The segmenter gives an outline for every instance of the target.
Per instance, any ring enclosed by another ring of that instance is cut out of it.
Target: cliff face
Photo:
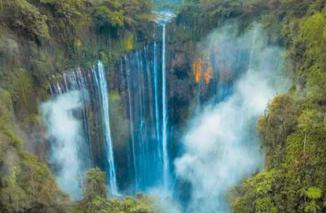
[[[118,58],[127,52],[142,46],[152,38],[153,20],[151,4],[147,1],[98,1],[78,0],[74,1],[56,0],[20,0],[8,1],[0,1],[0,122],[0,211],[9,212],[66,212],[69,208],[69,198],[59,190],[51,173],[47,167],[49,146],[46,142],[46,135],[39,108],[40,104],[49,97],[49,89],[50,83],[61,78],[63,72],[70,69],[79,67],[86,70],[95,64],[96,60],[100,59],[107,65],[113,65]]]
[[[325,81],[324,64],[321,59],[324,53],[323,48],[325,40],[320,35],[325,26],[325,1],[310,1],[304,2],[290,1],[217,1],[189,1],[180,11],[175,24],[171,26],[170,55],[170,98],[174,124],[182,132],[186,119],[200,102],[204,103],[210,98],[209,85],[205,83],[205,60],[199,57],[196,43],[214,28],[228,21],[240,22],[238,31],[239,35],[253,22],[260,23],[268,37],[268,41],[271,45],[276,44],[286,48],[286,66],[285,71],[291,78],[293,86],[287,93],[277,96],[271,101],[265,114],[259,119],[257,126],[260,137],[261,150],[264,154],[265,160],[264,171],[257,173],[230,191],[230,205],[233,212],[321,212],[325,211],[324,201],[325,179],[323,172],[318,172],[325,168],[324,159],[324,143],[325,139],[323,118],[325,113],[325,95],[323,83]],[[186,183],[182,183],[178,186],[185,192],[190,188]],[[204,78],[203,82],[198,85],[198,80]],[[177,135],[174,141],[178,141]]]
[[[234,20],[240,23],[239,33],[253,21],[261,23],[269,38],[270,44],[277,44],[282,46],[287,50],[286,58],[287,66],[285,72],[292,77],[292,87],[286,94],[278,95],[271,101],[265,114],[259,120],[257,125],[261,144],[265,159],[264,170],[256,174],[232,190],[230,198],[231,207],[233,212],[321,212],[325,211],[325,173],[319,172],[325,168],[324,158],[325,122],[322,118],[325,114],[325,95],[323,83],[325,79],[325,64],[321,60],[324,54],[323,46],[325,41],[320,32],[325,29],[325,1],[309,1],[305,2],[299,1],[236,1],[195,1],[187,6],[179,16],[180,23],[184,23],[184,29],[191,25],[193,29],[188,29],[195,40],[201,37],[213,27],[230,19]]]
[[[9,92],[11,96],[18,126],[27,134],[21,135],[26,138],[26,145],[33,150],[35,144],[41,141],[43,129],[40,125],[41,120],[38,114],[40,102],[48,96],[49,83],[54,79],[60,78],[61,74],[69,69],[79,67],[86,69],[91,68],[97,59],[101,59],[106,65],[111,64],[124,53],[140,46],[150,38],[152,25],[151,5],[145,1],[130,2],[126,1],[115,3],[111,1],[104,1],[98,2],[83,0],[70,2],[62,1],[3,1],[0,10],[1,26],[0,49],[1,61],[0,59],[1,88]]]

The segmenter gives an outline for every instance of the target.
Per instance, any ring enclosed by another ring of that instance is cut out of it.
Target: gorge
[[[225,199],[225,193],[243,178],[260,169],[262,165],[262,156],[259,149],[254,123],[267,106],[268,102],[272,97],[286,88],[286,77],[281,75],[283,67],[283,51],[279,46],[269,46],[260,25],[254,24],[241,36],[236,35],[237,24],[233,23],[220,27],[199,43],[194,72],[195,83],[201,88],[208,88],[207,102],[195,102],[194,123],[183,137],[175,142],[169,137],[168,116],[166,61],[166,17],[174,17],[169,13],[160,13],[157,28],[159,39],[141,49],[123,56],[117,62],[118,79],[120,95],[124,98],[127,107],[123,108],[128,115],[129,141],[124,151],[114,152],[110,126],[114,125],[109,119],[109,101],[106,94],[110,94],[104,73],[105,69],[100,61],[89,71],[76,70],[64,73],[63,86],[59,81],[52,84],[53,96],[59,99],[68,95],[72,92],[79,92],[82,100],[79,106],[80,114],[71,119],[79,121],[79,131],[68,133],[74,135],[57,149],[56,141],[66,137],[65,132],[55,131],[64,125],[49,126],[50,133],[54,130],[55,134],[51,135],[54,139],[50,144],[53,150],[51,154],[54,158],[65,152],[66,147],[69,143],[70,153],[58,166],[59,186],[79,199],[81,192],[75,195],[71,187],[81,189],[80,183],[71,181],[81,179],[92,166],[97,166],[106,172],[109,194],[116,195],[144,193],[151,193],[157,189],[163,190],[157,196],[175,196],[180,193],[170,182],[189,182],[193,188],[189,195],[190,203],[183,207],[185,212],[229,212]],[[168,142],[184,143],[185,149],[179,158],[170,157],[169,150]],[[116,163],[114,155],[124,155],[127,160],[127,177],[117,178],[117,174],[125,165]],[[50,117],[66,120],[60,117],[61,112],[51,111]],[[89,128],[93,125],[100,128],[94,131],[97,138],[89,134]],[[70,169],[73,162],[81,162],[74,173]],[[202,174],[214,173],[212,180],[202,178]],[[76,138],[88,138],[87,143],[76,140]],[[194,99],[201,96],[201,91],[197,90]],[[55,103],[53,109],[62,108]],[[77,101],[72,99],[73,103],[65,102],[68,106]],[[60,163],[59,159],[54,161],[54,165]],[[126,186],[125,182],[129,182],[126,188],[117,186]],[[92,117],[96,118],[91,124]],[[272,61],[265,61],[271,57]]]
[[[325,64],[323,58],[325,54],[326,1],[266,0],[188,0],[182,1],[118,0],[0,0],[0,212],[108,212],[157,213],[282,212],[325,212],[326,163],[325,128]]]

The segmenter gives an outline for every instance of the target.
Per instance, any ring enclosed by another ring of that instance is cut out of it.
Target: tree
[[[94,168],[89,170],[86,175],[85,184],[84,200],[92,200],[98,197],[106,198],[107,197],[107,193],[105,177],[105,173],[103,172],[98,168]]]

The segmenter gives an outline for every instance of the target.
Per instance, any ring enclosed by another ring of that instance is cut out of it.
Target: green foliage
[[[0,0],[1,37],[0,42],[0,94],[0,212],[66,212],[69,208],[67,197],[60,192],[50,171],[34,157],[27,154],[21,149],[22,140],[17,134],[17,126],[29,127],[37,112],[38,101],[45,96],[46,85],[50,78],[65,70],[77,65],[90,66],[100,57],[105,63],[112,63],[122,54],[133,49],[152,35],[152,26],[151,1],[143,0]],[[265,169],[247,180],[233,190],[232,207],[234,212],[325,212],[326,164],[326,116],[326,14],[324,0],[244,0],[188,0],[179,11],[175,35],[175,39],[185,46],[207,34],[212,29],[230,19],[238,19],[245,28],[252,20],[261,21],[270,36],[270,42],[285,44],[295,69],[294,84],[292,91],[287,94],[278,96],[271,102],[265,115],[259,119],[258,130],[266,161]],[[84,199],[77,207],[76,212],[154,212],[151,199],[144,197],[111,200],[106,197],[105,174],[98,169],[92,169],[86,174]],[[123,129],[128,129],[125,115],[120,111],[122,100],[118,95],[112,93],[109,98],[112,105],[111,116],[115,123],[116,133]],[[128,140],[125,134],[113,134],[120,147]],[[18,120],[19,126],[14,123],[14,118]]]
[[[28,154],[22,154],[20,163],[21,171],[17,178],[23,190],[26,192],[28,200],[30,204],[28,208],[35,209],[39,209],[45,211],[50,211],[48,210],[57,211],[61,211],[65,212],[67,208],[68,204],[68,197],[66,196],[59,190],[57,185],[53,176],[45,164],[40,163],[35,157]]]
[[[40,12],[39,9],[25,0],[12,0],[10,1],[3,1],[2,8],[0,11],[0,16],[10,28],[14,31],[18,32],[18,33],[29,37],[33,39],[49,38],[48,26],[46,22],[48,18]]]
[[[290,133],[294,131],[297,123],[297,108],[296,104],[291,96],[287,95],[282,95],[275,98],[269,106],[268,109],[268,114],[260,118],[258,122],[259,123],[258,130],[260,134],[265,150],[267,154],[266,165],[267,168],[271,168],[277,165],[280,165],[284,157],[285,143],[287,137]]]
[[[149,0],[117,1],[119,0],[96,0],[94,1],[84,0],[3,0],[0,3],[0,17],[1,21],[0,30],[1,34],[0,43],[0,55],[5,60],[0,60],[1,69],[10,68],[14,66],[22,68],[31,74],[34,84],[44,88],[47,83],[49,78],[72,67],[81,66],[90,67],[99,57],[101,52],[105,52],[107,63],[111,63],[124,53],[136,47],[136,45],[152,36],[151,30],[152,12],[152,6]]]
[[[152,19],[151,12],[152,4],[147,0],[104,0],[102,1],[95,1],[93,10],[92,15],[98,33],[113,34],[118,30],[123,28],[145,31],[149,29],[141,29],[146,25],[147,27]]]
[[[213,29],[226,21],[236,17],[241,17],[244,23],[248,19],[240,16],[245,16],[245,11],[242,7],[242,5],[251,1],[231,0],[227,1],[221,0],[189,0],[179,9],[178,20],[178,24],[184,27],[190,28],[194,40],[198,40],[207,34]]]
[[[126,33],[126,34],[123,40],[122,39],[124,49],[126,49],[128,51],[132,50],[134,47],[134,43],[135,43],[133,34],[129,33]]]
[[[117,27],[121,27],[124,25],[124,21],[125,17],[124,16],[124,12],[122,8],[122,5],[120,1],[102,1],[102,3],[101,3],[95,7],[94,15],[96,22],[96,26],[97,24],[99,28],[107,26]]]
[[[245,181],[243,185],[238,187],[234,189],[233,193],[233,198],[232,207],[233,211],[241,213],[245,212],[278,212],[278,206],[282,200],[282,195],[280,189],[282,185],[282,175],[280,170],[273,170],[261,172],[254,177],[249,179]]]
[[[85,0],[72,0],[68,1],[62,0],[40,0],[40,3],[49,5],[49,6],[53,7],[55,11],[54,11],[57,16],[62,16],[68,19],[71,18],[82,18],[83,16],[82,11],[85,10],[86,2]]]
[[[92,200],[98,197],[106,198],[107,191],[106,190],[106,186],[105,173],[100,170],[101,169],[96,168],[94,169],[92,169],[87,172],[86,177],[85,184],[84,182],[85,188],[84,199],[87,200]]]
[[[115,212],[136,213],[154,213],[154,211],[150,206],[149,202],[152,202],[143,198],[139,199],[127,198],[119,200],[119,199],[112,200],[108,200],[102,197],[96,197],[91,203],[92,208],[87,209],[85,212],[90,213],[111,213]]]
[[[14,114],[11,99],[11,94],[0,88],[0,186],[0,212],[72,212],[84,212],[88,213],[107,212],[146,213],[150,213],[154,211],[151,205],[153,201],[147,198],[140,196],[136,199],[132,198],[109,200],[107,197],[105,174],[98,169],[91,169],[87,174],[85,181],[85,189],[84,197],[79,206],[73,208],[67,196],[60,191],[57,186],[54,177],[45,164],[40,163],[38,159],[22,150],[22,146],[19,146],[21,140],[16,133],[13,116]]]
[[[151,205],[152,201],[145,197],[141,196],[136,199],[132,198],[116,199],[107,199],[107,193],[106,188],[105,175],[100,169],[96,168],[88,171],[86,176],[85,183],[85,190],[84,197],[82,201],[76,211],[80,212],[91,213],[110,213],[114,212],[137,213],[153,213],[154,211]]]
[[[305,204],[304,208],[304,212],[308,212],[315,213],[320,211],[321,209],[317,202],[317,200],[321,198],[322,194],[322,190],[316,187],[309,187],[308,189],[304,191],[304,194],[310,201]]]
[[[0,198],[1,202],[0,207],[3,211],[12,212],[17,212],[22,211],[22,209],[27,209],[29,204],[27,196],[25,192],[17,183],[17,167],[14,167],[12,170],[10,175],[4,179],[2,184],[3,184],[2,188],[0,192]]]
[[[305,205],[304,212],[312,213],[316,213],[320,211],[321,209],[316,203],[315,201],[311,201],[309,202]]]
[[[326,101],[326,73],[320,69],[315,69],[315,66],[314,66],[307,71],[309,71],[307,79],[307,91],[310,102],[311,101],[316,104],[323,105]]]
[[[38,106],[34,105],[35,101],[30,97],[35,97],[35,86],[31,74],[22,68],[17,68],[12,65],[11,69],[4,73],[1,77],[0,82],[2,82],[3,86],[10,94],[13,105],[14,110],[16,114],[16,117],[20,119],[23,128],[27,128],[27,127],[36,123],[35,116],[38,112]]]
[[[0,172],[0,212],[34,212],[38,211],[45,212],[65,212],[67,205],[67,198],[59,190],[52,175],[46,165],[42,164],[34,157],[25,153],[22,149],[20,137],[16,134],[16,126],[14,123],[14,113],[10,94],[2,89],[0,89]]]
[[[321,198],[322,194],[322,190],[316,187],[310,187],[306,190],[305,195],[310,199],[317,199]]]
[[[17,61],[17,55],[19,55],[19,50],[18,45],[16,41],[5,34],[4,33],[0,33],[2,34],[0,37],[0,55],[4,61],[5,60],[8,64],[11,64]]]
[[[239,22],[242,28],[246,28],[250,23],[263,20],[265,26],[271,37],[271,42],[278,42],[282,43],[286,38],[281,34],[277,34],[277,30],[280,32],[283,27],[297,18],[300,18],[307,14],[310,14],[321,10],[325,4],[325,0],[308,0],[304,1],[294,0],[229,0],[226,1],[222,0],[186,0],[184,5],[179,9],[178,24],[184,27],[187,27],[191,29],[195,40],[199,39],[216,27],[222,24],[226,21],[234,19]],[[273,27],[275,31],[271,31]]]
[[[69,69],[77,67],[90,68],[98,58],[103,59],[106,64],[113,64],[122,54],[135,48],[152,35],[150,26],[151,2],[147,0],[120,1],[116,0],[97,0],[93,1],[83,0],[0,0],[0,7],[0,86],[11,94],[14,107],[14,111],[22,129],[30,131],[34,126],[39,124],[37,120],[38,106],[40,101],[47,97],[49,81]],[[100,28],[106,33],[102,34],[95,30]],[[100,18],[102,22],[97,22]]]
[[[10,144],[16,146],[22,141],[16,136],[15,132],[15,128],[13,124],[14,115],[11,98],[10,93],[0,88],[0,138],[0,142],[1,148],[5,149],[6,145],[6,144]],[[0,149],[0,151],[6,151],[1,149]]]
[[[325,69],[326,68],[323,63],[324,63],[324,59],[326,52],[325,53],[326,39],[326,18],[324,13],[316,13],[316,14],[303,20],[302,21],[300,25],[300,29],[302,41],[304,42],[306,48],[305,55],[306,59],[308,59],[306,63],[320,65],[321,69]]]
[[[276,25],[282,25],[283,39],[287,45],[289,58],[294,65],[294,81],[295,87],[287,94],[278,96],[271,102],[265,115],[259,119],[258,128],[266,158],[265,171],[259,173],[234,189],[232,204],[234,212],[325,212],[325,197],[323,192],[326,187],[326,176],[325,172],[326,166],[326,130],[325,116],[326,110],[326,77],[325,72],[326,68],[325,59],[326,39],[325,35],[326,21],[325,1],[311,1],[283,0],[276,5],[277,10],[269,11],[281,21]],[[264,188],[256,181],[264,175]],[[269,193],[260,194],[261,189],[271,189],[261,191]],[[275,22],[271,18],[267,23]],[[274,26],[268,23],[267,27]]]
[[[27,71],[21,68],[19,68],[10,72],[6,75],[4,77],[5,84],[12,97],[14,104],[17,104],[23,106],[27,106],[27,108],[30,104],[30,97],[32,96],[33,88],[33,82],[30,75],[29,75]]]

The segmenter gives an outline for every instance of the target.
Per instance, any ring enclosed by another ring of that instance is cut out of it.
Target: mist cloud
[[[263,113],[272,97],[284,88],[281,73],[283,62],[283,52],[281,48],[273,46],[268,46],[260,26],[256,25],[241,36],[237,36],[235,25],[230,25],[217,30],[209,36],[207,40],[201,43],[203,54],[210,55],[211,61],[215,56],[215,61],[222,62],[224,66],[233,67],[237,64],[247,64],[246,69],[235,82],[232,94],[222,102],[206,106],[192,121],[189,129],[183,139],[185,153],[175,161],[177,177],[191,183],[192,187],[191,200],[187,212],[205,213],[216,212],[230,212],[225,197],[227,191],[245,177],[250,175],[262,166],[262,156],[260,152],[256,134],[256,118]],[[242,63],[237,56],[239,49],[247,51],[249,56],[240,58],[247,61]]]
[[[79,199],[81,196],[81,190],[80,181],[82,168],[80,160],[78,156],[78,150],[79,144],[81,144],[83,140],[82,133],[82,123],[74,116],[74,112],[82,107],[81,94],[79,91],[72,91],[67,93],[58,95],[58,96],[41,105],[41,109],[47,128],[47,136],[51,144],[50,161],[56,168],[57,172],[56,173],[58,183],[61,189],[71,195],[75,199]]]

